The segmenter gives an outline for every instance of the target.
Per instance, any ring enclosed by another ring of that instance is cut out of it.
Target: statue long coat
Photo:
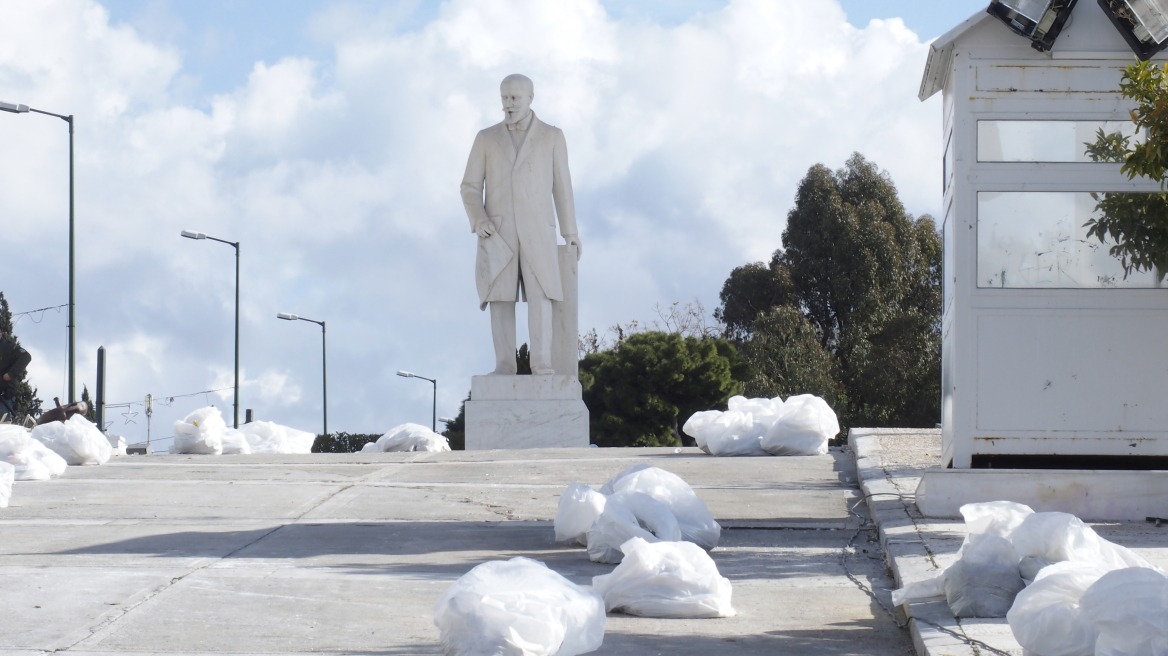
[[[524,140],[517,153],[504,121],[478,132],[473,144],[461,186],[461,193],[472,230],[481,220],[489,218],[497,231],[490,239],[502,238],[512,253],[512,259],[501,267],[491,259],[498,257],[499,250],[490,251],[486,239],[479,238],[476,268],[476,281],[482,310],[491,301],[516,301],[520,258],[525,278],[534,276],[547,298],[559,301],[563,300],[555,230],[558,217],[561,236],[577,235],[573,196],[566,145],[562,130],[541,121],[534,115]]]

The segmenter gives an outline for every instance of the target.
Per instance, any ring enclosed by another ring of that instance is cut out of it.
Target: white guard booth
[[[953,517],[961,503],[1006,498],[1096,519],[1140,519],[1158,504],[1161,516],[1168,510],[1166,475],[1146,470],[1161,468],[1168,450],[1168,294],[1152,272],[1125,276],[1121,264],[1083,226],[1094,214],[1097,192],[1155,192],[1158,184],[1121,174],[1119,163],[1094,163],[1085,151],[1100,129],[1132,135],[1131,106],[1117,93],[1124,67],[1136,60],[1131,49],[1095,0],[1080,0],[1050,51],[1042,53],[988,12],[977,14],[933,43],[922,82],[920,100],[943,92],[944,134],[942,409],[943,468],[925,474],[917,500],[925,514]],[[1107,492],[1137,499],[1107,499]]]

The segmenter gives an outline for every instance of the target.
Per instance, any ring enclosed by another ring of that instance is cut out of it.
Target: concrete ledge
[[[1037,511],[1055,511],[1071,513],[1087,521],[1143,520],[1150,516],[1160,516],[1168,506],[1168,471],[1064,470],[1018,470],[926,469],[923,473],[915,495],[917,507],[927,517],[960,518],[959,507],[967,503],[1007,500],[1028,505]]]

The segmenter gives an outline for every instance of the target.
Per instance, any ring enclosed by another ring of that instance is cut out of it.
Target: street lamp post
[[[0,101],[0,111],[15,113],[36,113],[60,118],[68,123],[69,137],[69,285],[68,337],[67,365],[68,373],[68,395],[69,403],[76,402],[75,383],[75,316],[74,233],[74,115],[67,116],[40,110],[21,104],[17,104]]]
[[[236,260],[235,313],[235,347],[234,380],[233,427],[239,429],[239,389],[240,385],[239,372],[239,328],[240,306],[239,302],[240,294],[240,243],[211,237],[203,233],[183,230],[181,236],[187,238],[198,240],[208,239],[233,246],[235,250]]]
[[[410,378],[417,378],[431,382],[433,386],[432,425],[432,431],[436,433],[436,423],[437,419],[436,412],[436,380],[408,372],[404,371],[397,371],[397,375],[400,376]]]
[[[277,318],[291,321],[300,320],[318,324],[322,329],[322,379],[323,401],[323,433],[327,438],[328,433],[327,410],[327,349],[326,322],[313,320],[293,314],[283,313],[277,313]]]

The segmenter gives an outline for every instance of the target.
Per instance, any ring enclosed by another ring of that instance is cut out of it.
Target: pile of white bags
[[[454,655],[574,656],[594,651],[602,645],[606,620],[604,602],[597,594],[573,583],[539,562],[523,557],[517,557],[507,561],[492,561],[476,566],[445,590],[436,603],[434,622],[439,630],[444,653]]]
[[[379,438],[376,442],[366,443],[361,452],[382,452],[451,451],[447,438],[434,432],[429,428],[413,423],[406,423],[394,428]]]
[[[1036,513],[1022,504],[999,501],[962,506],[961,510],[970,532],[959,552],[957,562],[932,580],[910,583],[893,593],[893,604],[945,595],[956,617],[1000,617],[1005,615],[1020,644],[1036,656],[1095,656],[1095,630],[1079,599],[1105,574],[1117,571],[1146,570],[1162,578],[1164,573],[1133,551],[1104,539],[1075,516],[1057,512]],[[1100,656],[1134,656],[1142,652],[1101,651]]]
[[[175,422],[173,443],[170,449],[170,453],[220,455],[275,454],[309,454],[316,438],[315,434],[266,421],[257,421],[246,424],[238,430],[227,426],[219,410],[211,405],[194,411],[183,420]]]
[[[112,455],[112,448],[107,437],[82,415],[74,415],[64,422],[54,421],[39,425],[32,429],[32,438],[40,442],[63,458],[70,465],[100,465],[108,461]]]
[[[699,448],[714,456],[817,455],[826,454],[828,441],[840,431],[835,413],[822,398],[811,395],[797,395],[784,401],[778,397],[771,399],[736,396],[728,400],[728,411],[706,411],[695,413],[683,424],[683,432],[694,438]]]
[[[713,559],[698,546],[688,542],[651,542],[638,538],[633,538],[620,546],[624,554],[623,560],[610,574],[593,577],[593,591],[603,597],[607,610],[649,617],[674,618],[732,617],[735,613],[731,605],[731,582],[719,574]]]
[[[174,422],[174,439],[169,452],[179,454],[197,454],[220,455],[224,453],[224,441],[228,440],[228,452],[237,451],[246,446],[246,441],[234,436],[228,437],[228,429],[218,409],[211,405],[191,412],[183,420]]]
[[[65,472],[67,464],[63,458],[32,437],[29,431],[19,426],[0,423],[0,460],[14,466],[15,470],[15,480],[47,480],[54,476],[58,476]]]
[[[4,508],[8,506],[12,493],[13,484],[15,479],[15,467],[7,462],[0,461],[0,508]]]
[[[609,497],[618,492],[641,492],[664,504],[675,517],[683,539],[694,543],[706,550],[715,548],[720,538],[721,527],[715,520],[705,504],[685,481],[673,473],[645,464],[641,464],[627,468],[605,484],[599,492]]]

